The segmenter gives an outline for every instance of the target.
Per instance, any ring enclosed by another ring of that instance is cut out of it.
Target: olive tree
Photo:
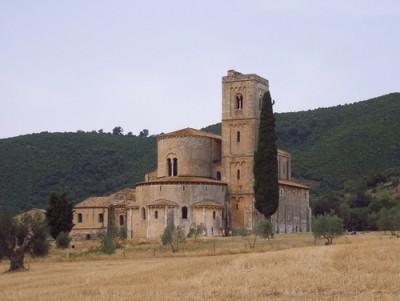
[[[38,213],[34,215],[25,214],[19,219],[13,218],[9,213],[3,213],[0,217],[0,261],[5,258],[10,260],[10,266],[9,271],[24,269],[24,260],[26,252],[32,256],[43,256],[47,255],[50,247],[48,240],[48,228],[46,220]]]
[[[321,215],[316,216],[312,220],[312,226],[311,224],[313,234],[316,239],[327,239],[326,245],[331,245],[334,238],[340,237],[344,232],[342,220],[338,216],[332,212]]]
[[[172,252],[174,253],[179,251],[179,244],[187,242],[186,241],[186,239],[185,234],[183,230],[180,226],[175,227],[174,225],[168,225],[164,230],[163,235],[162,233],[161,240],[163,245],[168,245],[168,243],[171,247]]]

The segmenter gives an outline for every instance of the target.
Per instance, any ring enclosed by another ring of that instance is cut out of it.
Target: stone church
[[[106,197],[91,197],[75,205],[73,236],[77,239],[94,239],[99,230],[107,228],[110,222],[116,225],[127,229],[128,237],[153,238],[160,237],[168,224],[181,225],[187,232],[191,224],[204,224],[207,236],[221,235],[227,231],[244,228],[252,229],[259,214],[254,208],[253,175],[254,154],[258,139],[258,127],[263,95],[269,88],[269,81],[255,74],[243,74],[231,69],[222,79],[222,136],[190,128],[159,135],[157,139],[157,169],[145,175],[144,181],[136,184],[135,188],[128,188]],[[304,185],[291,180],[291,155],[287,152],[278,149],[279,181],[280,197],[278,211],[271,217],[275,233],[306,232],[310,231],[309,188]]]

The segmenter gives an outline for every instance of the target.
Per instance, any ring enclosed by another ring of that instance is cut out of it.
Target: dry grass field
[[[63,251],[53,250],[50,257],[42,259],[27,259],[26,264],[29,270],[21,272],[6,273],[8,262],[0,263],[0,301],[28,300],[33,301],[58,300],[79,301],[94,300],[99,301],[118,300],[400,300],[400,240],[381,233],[369,233],[344,237],[334,242],[334,246],[322,246],[323,242],[318,242],[316,247],[310,234],[280,235],[269,241],[259,240],[254,251],[245,247],[241,237],[201,239],[198,243],[188,242],[178,254],[173,254],[165,247],[160,247],[158,242],[134,241],[129,242],[113,256],[97,255],[93,250],[93,242],[76,243],[75,248]]]

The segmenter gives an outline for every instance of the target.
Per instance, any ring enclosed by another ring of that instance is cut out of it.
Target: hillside
[[[21,136],[14,138],[0,140],[0,206],[15,211],[25,210],[34,207],[43,207],[47,206],[50,193],[54,191],[68,191],[69,197],[72,201],[77,202],[89,196],[102,195],[128,187],[132,187],[137,182],[143,180],[144,174],[155,168],[156,160],[156,137],[121,136],[108,134],[78,132],[80,133],[44,133]]]
[[[35,207],[46,207],[50,192],[68,190],[71,201],[77,202],[89,196],[108,194],[126,187],[133,187],[134,183],[143,180],[143,175],[156,167],[156,138],[79,132],[77,133],[41,133],[0,140],[0,208],[20,211]],[[341,191],[352,190],[380,177],[398,177],[400,173],[400,108],[400,92],[352,104],[293,113],[276,113],[276,129],[279,147],[292,153],[292,168],[293,176],[308,183],[315,183],[311,191],[314,198],[321,194],[321,186],[324,190]],[[204,129],[216,133],[220,133],[221,128],[219,123]]]

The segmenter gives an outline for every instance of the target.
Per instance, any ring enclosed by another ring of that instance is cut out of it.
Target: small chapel
[[[255,208],[253,164],[258,138],[258,128],[263,96],[269,89],[269,81],[255,74],[243,74],[230,69],[222,79],[222,136],[217,135],[204,131],[187,128],[157,136],[157,169],[146,174],[143,181],[136,184],[134,188],[128,188],[108,196],[98,197],[91,197],[77,204],[74,209],[74,227],[71,233],[74,239],[94,239],[100,231],[106,229],[111,223],[119,227],[126,227],[128,238],[156,238],[161,236],[166,226],[171,224],[182,227],[187,232],[192,224],[205,226],[205,236],[220,235],[243,228],[252,229],[260,215]],[[271,219],[274,233],[310,232],[311,212],[309,205],[309,187],[291,180],[291,154],[282,150],[278,150],[279,205],[278,209]]]

